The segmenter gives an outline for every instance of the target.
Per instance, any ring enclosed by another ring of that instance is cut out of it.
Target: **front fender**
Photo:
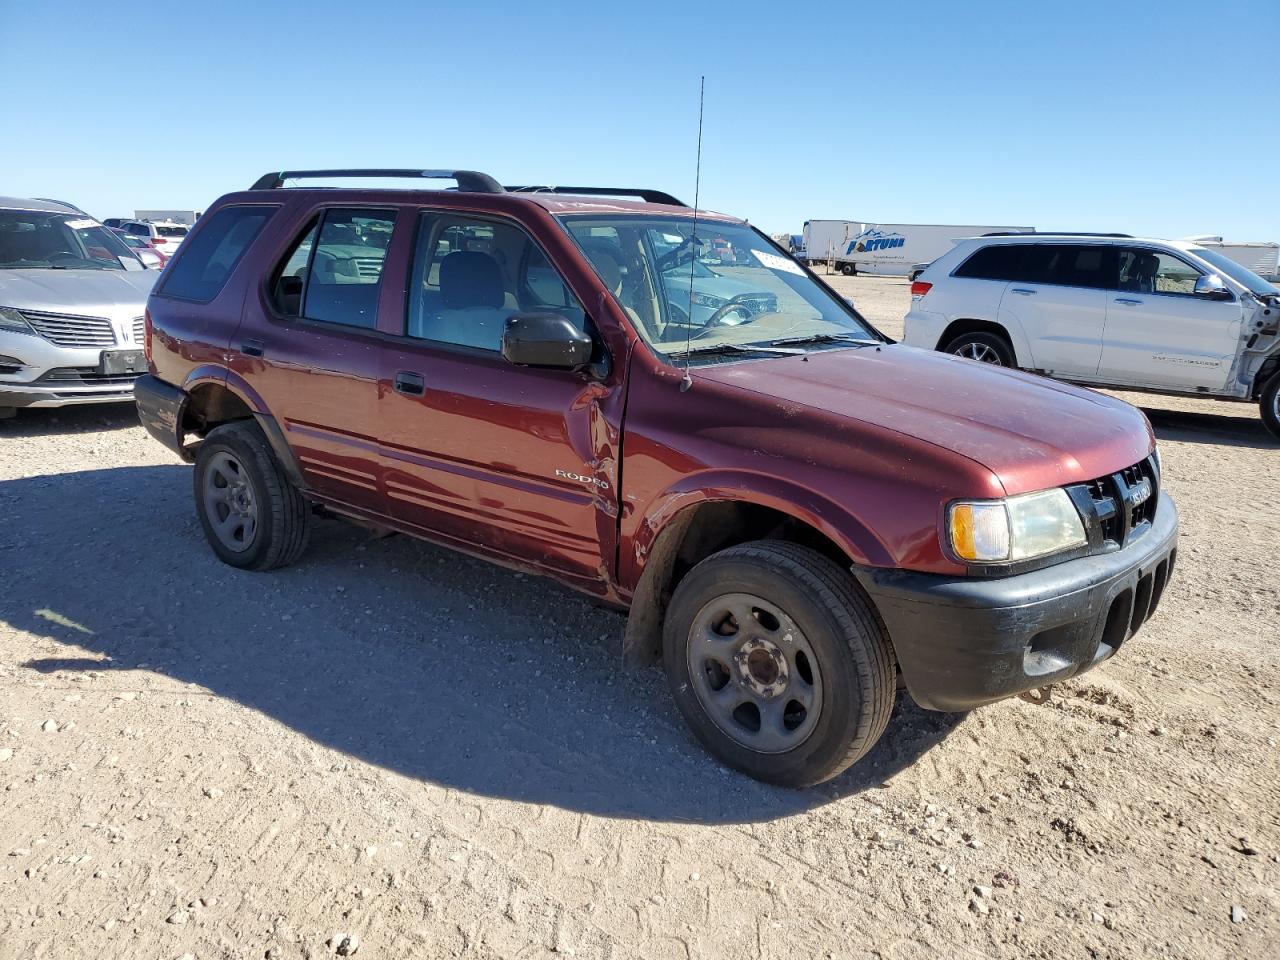
[[[622,584],[625,590],[639,583],[654,545],[661,533],[685,511],[702,503],[719,501],[740,502],[774,509],[814,528],[830,539],[846,554],[850,562],[866,566],[893,566],[892,552],[852,511],[815,490],[785,479],[738,470],[717,469],[698,472],[683,477],[652,499],[630,540],[624,561]]]

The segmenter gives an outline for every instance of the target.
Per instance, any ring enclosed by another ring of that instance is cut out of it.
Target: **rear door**
[[[1104,245],[1040,243],[1021,245],[1022,254],[1013,279],[1008,285],[1001,301],[999,322],[1007,328],[1020,327],[1026,335],[1033,356],[1026,364],[1054,376],[1091,378],[1096,375],[1101,355],[1106,314],[1106,292],[1116,259],[1114,251]]]
[[[1108,295],[1106,336],[1099,377],[1107,381],[1159,387],[1218,391],[1226,386],[1242,334],[1243,308],[1234,294],[1230,300],[1216,300],[1194,293],[1195,282],[1205,271],[1167,250],[1134,246],[1119,251],[1118,282]]]
[[[501,339],[507,318],[519,312],[557,312],[584,329],[593,329],[580,302],[539,246],[523,228],[507,220],[462,213],[422,211],[409,276],[403,335],[388,343],[384,355],[379,421],[386,491],[394,517],[437,538],[554,572],[598,593],[606,578],[604,557],[612,559],[617,527],[617,431],[622,401],[620,369],[602,380],[576,371],[516,367],[501,356]]]
[[[264,289],[251,292],[244,309],[245,319],[231,344],[232,368],[253,386],[276,419],[297,458],[309,489],[330,503],[377,513],[383,508],[379,492],[380,468],[376,437],[377,397],[382,342],[376,327],[383,298],[398,304],[400,291],[384,289],[382,269],[398,212],[390,208],[336,206],[314,210],[298,224]]]

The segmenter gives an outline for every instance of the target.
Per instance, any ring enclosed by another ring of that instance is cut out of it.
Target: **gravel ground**
[[[803,793],[767,788],[711,764],[683,728],[657,670],[617,670],[622,619],[550,585],[400,537],[381,540],[337,522],[321,524],[309,553],[295,568],[259,576],[221,566],[205,546],[192,508],[190,471],[144,434],[128,407],[21,413],[0,427],[0,960],[117,956],[136,958],[386,957],[813,958],[1277,957],[1280,953],[1280,708],[1280,607],[1274,545],[1280,541],[1280,452],[1249,406],[1137,396],[1161,435],[1168,484],[1184,514],[1179,570],[1155,620],[1110,664],[1061,688],[1047,707],[1009,701],[962,716],[930,714],[902,702],[887,736],[868,759],[834,783]],[[899,333],[908,298],[903,281],[833,278],[886,332]]]

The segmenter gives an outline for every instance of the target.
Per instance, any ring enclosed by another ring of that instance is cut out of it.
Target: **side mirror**
[[[594,343],[589,335],[580,330],[565,317],[554,313],[520,313],[507,319],[502,339],[502,355],[511,363],[524,366],[569,369],[579,369],[589,364],[594,348]]]
[[[1231,293],[1226,288],[1220,276],[1216,274],[1206,274],[1198,277],[1195,283],[1193,291],[1195,295],[1217,300],[1231,299]]]

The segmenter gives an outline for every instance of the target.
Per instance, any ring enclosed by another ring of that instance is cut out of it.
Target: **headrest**
[[[615,295],[620,293],[622,285],[622,271],[620,253],[614,245],[605,241],[588,242],[583,244],[583,248],[605,286]]]
[[[487,253],[476,251],[456,251],[447,255],[441,263],[440,270],[441,296],[445,307],[451,309],[462,309],[475,307],[502,308],[505,302],[505,292],[501,271],[496,261]]]

